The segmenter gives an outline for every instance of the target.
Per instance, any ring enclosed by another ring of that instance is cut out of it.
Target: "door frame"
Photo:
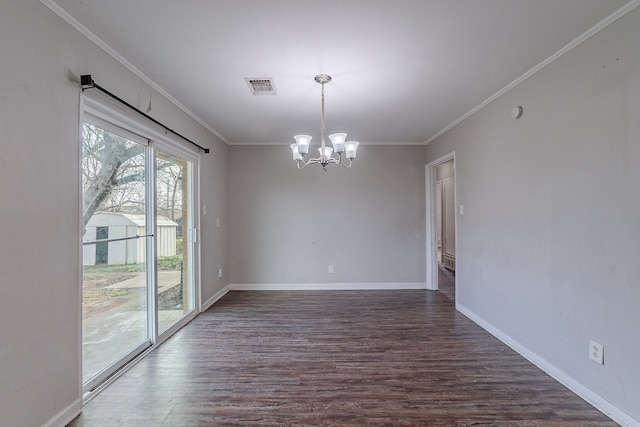
[[[194,310],[162,333],[158,334],[157,321],[157,267],[146,269],[147,280],[148,340],[121,358],[128,360],[123,363],[117,362],[107,368],[108,374],[98,376],[84,384],[83,379],[83,342],[82,295],[83,267],[82,262],[78,263],[78,334],[77,354],[80,361],[78,368],[78,388],[85,404],[160,344],[198,315],[201,310],[200,212],[200,174],[201,156],[199,152],[166,134],[149,123],[100,94],[91,94],[81,93],[79,103],[79,115],[78,138],[82,141],[82,124],[90,117],[92,122],[109,130],[117,127],[119,134],[146,146],[146,180],[152,184],[146,186],[146,202],[150,207],[147,217],[147,230],[152,230],[155,235],[157,210],[154,190],[156,181],[155,166],[157,149],[192,162],[192,200],[194,239],[193,254]],[[151,245],[146,245],[147,261],[156,260],[156,238]],[[82,187],[78,184],[78,216],[82,218]],[[78,241],[78,252],[81,260],[83,247],[81,237]],[[78,221],[79,236],[83,236],[84,232],[82,221]],[[82,158],[82,143],[78,143],[78,159]],[[78,181],[82,182],[82,168],[78,167]]]
[[[446,162],[453,160],[454,164],[454,191],[455,205],[457,210],[457,189],[455,151],[453,151],[432,161],[425,165],[425,176],[426,228],[426,288],[430,290],[438,290],[438,269],[436,219],[436,168]],[[458,248],[458,218],[456,218],[455,225],[455,247]],[[456,268],[458,265],[458,258],[456,254]],[[456,288],[456,301],[457,299],[457,286]]]
[[[163,342],[196,317],[200,312],[201,289],[200,274],[200,239],[199,194],[200,156],[192,150],[181,146],[170,143],[162,139],[151,140],[154,162],[156,158],[157,151],[161,151],[187,161],[191,163],[191,199],[193,240],[192,245],[192,261],[191,272],[193,279],[193,290],[194,306],[193,310],[167,329],[161,332],[158,327],[158,299],[154,297],[154,308],[156,315],[153,324],[155,340],[154,344],[157,345]],[[154,269],[155,274],[154,281],[154,292],[157,297],[158,289],[157,269]],[[155,199],[153,204],[154,218],[157,218],[157,202]],[[154,164],[153,170],[154,172],[153,182],[156,183],[156,168]]]

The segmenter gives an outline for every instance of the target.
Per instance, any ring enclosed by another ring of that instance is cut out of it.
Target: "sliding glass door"
[[[147,250],[152,241],[148,226],[147,196],[148,190],[147,168],[148,148],[147,141],[116,127],[97,120],[82,124],[82,172],[83,244],[82,262],[83,268],[82,286],[83,316],[83,381],[89,388],[110,375],[129,359],[151,345],[149,330],[148,296],[149,284],[147,268],[149,255]]]
[[[157,196],[156,200],[157,220],[156,228],[157,242],[157,275],[158,329],[160,335],[186,315],[194,310],[193,247],[195,240],[195,230],[193,226],[192,162],[159,149],[156,153],[156,180]]]
[[[168,143],[144,138],[133,132],[100,117],[85,112],[82,127],[82,219],[83,223],[82,258],[82,323],[83,383],[85,391],[90,391],[146,349],[167,337],[194,316],[196,303],[194,263],[196,234],[194,216],[194,181],[197,156],[174,148]]]

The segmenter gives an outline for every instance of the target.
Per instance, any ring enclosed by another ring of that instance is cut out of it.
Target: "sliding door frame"
[[[145,288],[149,294],[148,288],[151,283],[149,273],[148,260],[154,258],[152,234],[154,219],[148,209],[151,195],[150,184],[151,172],[148,168],[151,152],[151,145],[148,139],[127,130],[106,120],[102,117],[95,115],[85,110],[80,125],[82,130],[85,123],[92,125],[112,134],[125,138],[134,143],[144,147],[145,177],[145,215],[145,232],[143,236],[126,237],[114,240],[145,239]],[[147,295],[146,300],[146,312],[144,328],[146,332],[146,337],[133,347],[128,350],[110,363],[84,383],[83,379],[84,375],[83,370],[81,376],[82,388],[85,393],[93,390],[137,356],[153,345],[153,336],[149,330],[150,318],[154,315],[149,309],[149,299]],[[81,305],[84,304],[84,290],[82,284],[84,280],[84,264],[85,244],[90,247],[96,243],[92,241],[87,242],[82,240],[80,254],[81,262],[80,284]],[[81,352],[84,351],[84,339],[81,339]],[[81,190],[80,195],[81,207],[83,202]],[[84,366],[84,354],[80,354]],[[81,327],[81,336],[86,331]],[[108,241],[105,245],[112,245]],[[81,326],[85,322],[82,318]],[[83,145],[82,141],[81,146],[81,154]],[[81,236],[84,230],[80,230]],[[82,166],[80,172],[82,176]]]
[[[128,362],[112,364],[101,374],[83,384],[83,321],[82,317],[83,299],[83,266],[82,260],[83,248],[82,239],[79,239],[78,256],[80,261],[78,269],[79,335],[78,353],[79,362],[79,389],[85,403],[148,353],[199,314],[201,298],[200,267],[200,233],[199,200],[200,152],[185,146],[181,141],[166,134],[164,130],[151,122],[131,113],[109,98],[99,93],[81,93],[79,105],[79,165],[82,158],[82,129],[85,122],[102,122],[135,136],[137,140],[147,141],[145,165],[146,174],[145,178],[149,183],[146,187],[146,203],[147,209],[146,220],[147,234],[156,235],[157,210],[156,195],[156,153],[158,149],[191,162],[192,217],[195,240],[192,244],[193,309],[160,335],[158,330],[157,265],[157,238],[152,238],[153,244],[146,244],[147,316],[148,341],[132,350],[128,355],[135,353]],[[82,186],[78,185],[79,209],[79,235],[83,236],[84,232],[82,224]],[[82,183],[82,167],[78,168],[78,180]]]
[[[193,256],[191,271],[193,278],[193,309],[178,321],[165,330],[160,333],[158,326],[158,301],[155,297],[155,316],[156,344],[161,343],[193,319],[199,313],[201,288],[200,283],[199,241],[200,243],[199,228],[199,166],[200,156],[196,152],[162,140],[152,141],[153,157],[153,161],[157,163],[156,153],[158,150],[190,162],[192,166],[190,172],[192,197],[191,204],[191,210],[193,226],[191,228],[195,230],[192,246]],[[157,202],[154,198],[154,218],[157,218]],[[155,282],[155,295],[157,295],[157,268],[153,268],[156,274]],[[183,238],[186,238],[190,231],[185,232],[184,223],[183,224]],[[154,165],[154,182],[156,182],[155,169]]]

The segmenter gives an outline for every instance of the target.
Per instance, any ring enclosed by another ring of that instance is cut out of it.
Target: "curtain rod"
[[[95,83],[91,77],[91,75],[81,75],[81,86],[83,93],[85,89],[95,88],[140,114],[146,118],[159,125],[165,129],[165,131],[172,133],[195,146],[205,153],[209,153],[211,151],[207,148],[205,148],[187,138],[160,122],[156,120],[134,106]]]

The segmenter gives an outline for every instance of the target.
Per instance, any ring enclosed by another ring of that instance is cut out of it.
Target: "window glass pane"
[[[146,227],[145,146],[139,143],[89,123],[84,123],[82,130],[82,174],[83,244],[83,383],[110,368],[142,343],[148,341],[146,253],[147,237]]]
[[[158,328],[161,333],[194,309],[194,294],[192,260],[193,247],[192,236],[193,223],[191,206],[192,202],[191,187],[191,162],[179,158],[158,150],[156,165],[157,218],[158,294]]]

